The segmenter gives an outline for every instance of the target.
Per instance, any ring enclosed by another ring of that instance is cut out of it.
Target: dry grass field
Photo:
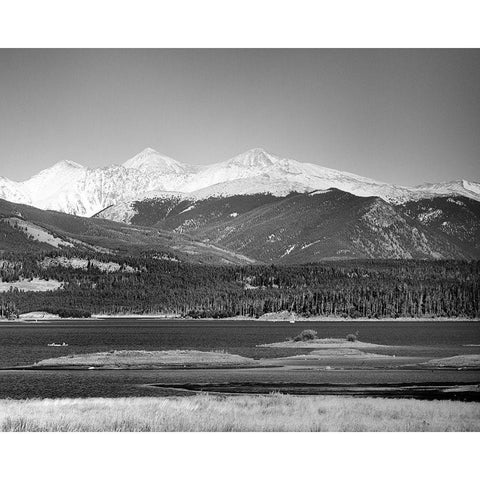
[[[204,395],[176,398],[116,398],[17,400],[0,400],[0,431],[116,431],[159,431],[353,431],[480,431],[480,404],[449,401],[428,401],[404,399],[351,398],[347,397],[300,397],[276,394],[264,396],[227,396]]]

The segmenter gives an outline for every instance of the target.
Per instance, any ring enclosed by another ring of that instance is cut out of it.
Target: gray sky
[[[60,160],[67,159],[92,167],[121,163],[148,146],[182,162],[204,164],[222,161],[253,147],[263,147],[273,153],[394,183],[409,185],[463,178],[480,181],[480,50],[92,50],[0,50],[0,176],[23,180]]]

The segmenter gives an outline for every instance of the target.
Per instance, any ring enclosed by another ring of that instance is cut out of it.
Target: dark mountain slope
[[[451,258],[472,258],[469,253],[449,240],[446,235],[433,231],[405,214],[399,209],[376,197],[358,197],[342,191],[332,189],[326,192],[291,195],[276,202],[262,206],[222,223],[197,229],[197,234],[201,239],[216,243],[266,262],[303,263],[328,259],[353,258],[416,258],[420,259]]]
[[[460,205],[443,200],[451,208],[455,207],[450,223],[441,226],[424,220],[429,216],[422,215],[429,201],[409,202],[406,206],[390,204],[377,197],[360,197],[335,189],[306,193],[293,193],[285,197],[261,194],[210,198],[197,201],[180,196],[149,199],[134,202],[127,208],[131,224],[153,226],[165,230],[192,235],[201,240],[218,244],[264,262],[297,263],[313,262],[325,259],[356,258],[409,258],[430,259],[447,258],[466,259],[479,258],[478,241],[468,237],[474,236],[478,239],[479,223],[477,213],[479,202],[469,200],[469,213],[456,218]],[[117,216],[126,210],[114,206],[107,215]]]
[[[171,258],[198,263],[246,264],[251,263],[249,259],[214,245],[208,245],[184,235],[147,227],[137,227],[102,219],[79,217],[62,213],[37,209],[33,207],[0,200],[0,250],[9,251],[35,251],[56,250],[64,248],[74,248],[82,250],[105,251],[120,253],[137,254],[147,251]]]
[[[139,201],[132,202],[131,207],[134,213],[130,219],[131,225],[152,226],[168,230],[174,230],[180,233],[187,232],[192,232],[203,226],[210,226],[215,223],[225,221],[252,210],[260,206],[277,202],[280,198],[269,194],[256,194],[252,195],[240,195],[228,197],[212,197],[200,200],[188,199],[178,196],[149,198]],[[108,208],[107,210],[96,215],[101,218],[108,218]]]
[[[463,249],[471,250],[472,255],[476,258],[480,258],[480,202],[474,200],[466,197],[458,196],[453,196],[449,197],[438,197],[411,202],[407,202],[403,207],[405,212],[410,216],[431,229],[434,229],[448,236],[451,240]]]

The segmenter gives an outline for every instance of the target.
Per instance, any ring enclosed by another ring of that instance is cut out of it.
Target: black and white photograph
[[[68,48],[0,48],[0,429],[3,438],[15,432],[58,432],[97,432],[480,432],[480,50],[475,48],[210,48],[188,48]]]

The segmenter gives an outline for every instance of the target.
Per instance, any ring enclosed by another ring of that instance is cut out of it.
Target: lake
[[[0,398],[7,398],[164,395],[172,392],[147,386],[151,384],[172,384],[207,383],[218,384],[239,383],[271,384],[273,390],[279,390],[278,386],[285,383],[302,385],[362,383],[367,384],[394,383],[431,383],[480,382],[479,371],[379,370],[352,371],[347,369],[321,373],[309,370],[291,372],[280,369],[237,370],[109,371],[36,371],[8,370],[8,367],[24,366],[46,358],[71,354],[128,349],[164,350],[177,349],[221,350],[255,358],[278,357],[301,353],[291,349],[256,348],[258,344],[278,342],[294,336],[304,329],[311,328],[317,331],[320,337],[344,337],[349,333],[357,332],[360,341],[394,346],[389,355],[420,357],[443,357],[480,352],[480,322],[326,322],[310,322],[282,323],[243,321],[128,319],[86,320],[56,320],[45,323],[0,323],[0,368],[6,369],[0,372]],[[64,348],[47,347],[52,342],[69,344]]]

